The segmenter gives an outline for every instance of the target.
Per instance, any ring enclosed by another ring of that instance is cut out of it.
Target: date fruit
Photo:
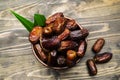
[[[78,41],[82,39],[85,39],[89,34],[88,30],[83,28],[84,29],[73,31],[71,31],[70,35],[70,39],[73,40],[78,40]]]
[[[61,41],[65,39],[70,35],[70,31],[66,28],[59,36],[58,34],[58,39]]]
[[[52,27],[52,30],[55,32],[53,33],[59,34],[63,32],[65,28],[66,19],[62,17],[60,17],[56,18],[56,20],[54,22],[54,27]]]
[[[47,37],[51,36],[53,32],[52,27],[55,25],[52,23],[43,28],[43,35],[47,36]]]
[[[102,38],[101,38],[97,39],[97,40],[94,44],[92,48],[92,51],[96,53],[100,52],[100,51],[105,43],[105,40]]]
[[[85,54],[87,43],[85,41],[81,41],[79,47],[78,48],[77,55],[82,58]]]
[[[48,50],[52,50],[58,48],[60,45],[60,40],[56,37],[52,37],[54,38],[44,39],[43,39],[41,43],[42,43],[43,48],[47,49]]]
[[[38,26],[37,26],[35,27],[34,27],[30,33],[29,37],[29,41],[34,44],[38,42],[40,37],[42,37],[42,27]]]
[[[90,76],[93,76],[97,74],[97,68],[93,59],[88,59],[86,63],[88,70]]]
[[[66,41],[61,41],[60,48],[59,47],[58,51],[62,51],[71,49],[75,49],[78,45],[77,43],[73,41],[68,40]]]
[[[101,54],[96,54],[94,57],[95,63],[105,63],[111,60],[112,56],[112,53],[108,52],[105,52]]]
[[[38,53],[38,57],[43,61],[45,61],[43,62],[47,61],[47,57],[43,51],[42,50],[40,46],[40,44],[35,44],[34,47],[35,51]]]
[[[75,51],[73,50],[68,50],[67,53],[67,59],[72,61],[76,59],[77,55]]]
[[[70,29],[68,30],[73,30],[80,29],[78,25],[77,24],[74,19],[67,19],[66,28]]]
[[[59,13],[56,13],[48,18],[46,21],[46,24],[49,24],[55,21],[56,19],[56,18],[60,17],[64,17],[63,13],[61,12],[57,12]]]

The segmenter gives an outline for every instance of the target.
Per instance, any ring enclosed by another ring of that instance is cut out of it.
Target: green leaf
[[[44,15],[40,14],[34,14],[34,26],[39,26],[44,27],[45,25],[45,23],[46,19]]]
[[[33,29],[34,25],[34,23],[28,20],[20,15],[13,11],[10,12],[20,21],[29,32]]]

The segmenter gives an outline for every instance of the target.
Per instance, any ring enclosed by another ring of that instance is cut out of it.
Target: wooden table
[[[47,1],[41,0],[11,0],[5,1],[7,0],[1,0],[0,3],[0,80],[120,80],[120,28],[120,0],[60,0],[62,1],[56,0],[45,0]],[[44,16],[47,16],[59,11],[64,13],[65,15],[70,17],[76,19],[78,23],[82,24],[81,25],[89,30],[90,34],[88,37],[88,45],[86,54],[84,58],[74,67],[67,70],[60,71],[56,71],[51,69],[49,69],[40,64],[34,56],[32,51],[31,48],[30,42],[28,40],[28,36],[29,34],[21,24],[15,17],[10,14],[9,9],[15,10],[15,11],[31,20],[33,20],[34,13],[41,13],[46,15]],[[95,76],[89,76],[87,71],[86,64],[85,65],[86,60],[91,58],[95,55],[94,54],[91,50],[91,48],[96,39],[100,37],[104,38],[106,42],[104,47],[103,48],[100,53],[108,51],[113,53],[113,57],[111,61],[107,63],[97,65],[98,70],[98,74]]]

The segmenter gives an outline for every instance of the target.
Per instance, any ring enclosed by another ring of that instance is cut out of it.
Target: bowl
[[[68,66],[62,67],[58,67],[50,66],[46,63],[41,60],[38,56],[39,56],[39,53],[36,52],[33,44],[31,44],[33,53],[37,60],[43,65],[49,68],[57,70],[61,70],[70,68],[72,68]],[[86,52],[87,44],[87,40],[85,38],[84,42],[85,40],[86,44],[84,47],[85,50],[83,51]],[[75,64],[79,63],[82,58],[80,58],[76,60]],[[76,22],[77,24],[80,28],[81,29],[83,29],[83,27],[79,24]],[[73,67],[76,65],[72,66]],[[70,19],[69,17],[68,19]]]

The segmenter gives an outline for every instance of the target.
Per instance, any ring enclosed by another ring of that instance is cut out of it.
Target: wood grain
[[[120,80],[120,0],[68,0],[60,0],[62,1],[56,0],[45,0],[47,1],[41,0],[28,0],[23,0],[25,1],[19,0],[8,0],[10,1],[3,0],[5,1],[0,1],[0,51],[0,80]],[[43,66],[44,65],[40,64],[34,56],[32,52],[30,43],[28,40],[28,36],[29,34],[16,18],[10,14],[8,8],[12,9],[29,19],[33,21],[33,17],[34,13],[40,13],[44,14],[48,16],[58,11],[64,12],[65,16],[68,16],[77,20],[77,22],[81,24],[81,25],[89,30],[90,34],[88,37],[88,44],[87,51],[85,56],[75,67],[65,70],[59,71],[53,70]],[[87,69],[85,64],[87,59],[91,59],[94,55],[94,54],[91,50],[91,48],[95,41],[98,37],[102,37],[104,38],[106,42],[104,47],[103,48],[100,53],[108,51],[113,53],[113,58],[108,63],[102,64],[97,65],[98,70],[98,74],[95,76],[89,76]]]

